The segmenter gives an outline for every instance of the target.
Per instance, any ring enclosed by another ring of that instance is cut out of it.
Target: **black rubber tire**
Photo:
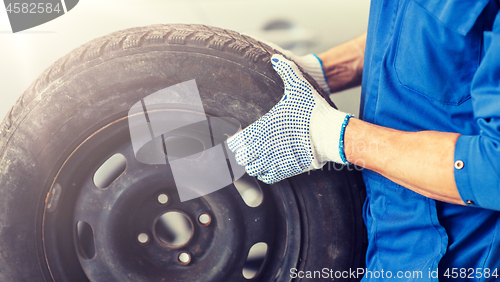
[[[237,118],[245,127],[260,117],[279,101],[283,92],[283,83],[270,65],[270,55],[278,52],[268,46],[236,32],[199,25],[157,25],[120,31],[94,40],[78,48],[59,60],[42,74],[21,97],[0,126],[0,281],[52,281],[44,256],[41,234],[42,216],[48,192],[56,173],[70,153],[93,132],[116,119],[127,116],[128,109],[142,98],[160,89],[195,78],[201,93],[204,107],[208,114]],[[366,235],[361,214],[365,193],[359,173],[351,170],[316,171],[312,173],[319,182],[312,181],[312,177],[291,179],[292,191],[300,202],[300,214],[303,225],[301,246],[289,246],[300,249],[300,260],[296,262],[299,270],[320,271],[324,268],[341,271],[364,266]],[[322,277],[321,279],[298,279],[292,281],[332,281]]]

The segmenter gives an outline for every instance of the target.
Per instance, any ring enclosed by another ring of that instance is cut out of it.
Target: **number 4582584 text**
[[[60,5],[58,2],[55,6],[51,3],[9,3],[7,7],[7,11],[9,14],[12,13],[18,14],[20,13],[25,14],[29,14],[58,13],[63,12],[60,7]]]
[[[480,268],[448,268],[443,275],[444,276],[448,278],[488,278],[493,277],[497,278],[500,276],[498,273],[498,269]]]

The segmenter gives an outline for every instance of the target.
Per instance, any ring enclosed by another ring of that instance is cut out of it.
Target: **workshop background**
[[[193,23],[210,25],[246,33],[263,40],[275,43],[298,54],[318,53],[349,40],[365,31],[368,23],[369,0],[346,1],[342,0],[167,0],[82,0],[67,14],[39,26],[13,34],[9,22],[6,9],[0,9],[0,119],[5,116],[18,98],[38,76],[58,59],[77,47],[95,38],[123,29],[154,24],[181,23]],[[360,87],[332,95],[333,102],[342,110],[357,115],[359,110]]]

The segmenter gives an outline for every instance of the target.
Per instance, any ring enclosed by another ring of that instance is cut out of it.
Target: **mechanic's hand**
[[[331,93],[329,85],[325,75],[322,62],[319,57],[314,54],[308,54],[303,56],[299,56],[293,53],[292,51],[281,48],[280,46],[272,42],[269,42],[249,34],[243,34],[253,38],[258,41],[262,42],[268,45],[283,54],[287,58],[293,61],[301,67],[306,73],[310,75],[327,94]]]
[[[271,47],[280,52],[286,57],[290,59],[300,66],[304,71],[310,75],[327,94],[331,93],[330,89],[324,70],[322,62],[317,55],[313,54],[308,54],[303,56],[299,56],[295,54],[290,50],[286,50],[275,44],[271,42],[263,42]]]
[[[255,176],[263,182],[270,184],[312,169],[319,169],[329,160],[347,165],[343,151],[343,133],[350,116],[333,108],[322,98],[302,75],[295,64],[280,55],[273,55],[272,60],[273,67],[281,77],[284,83],[285,93],[281,100],[264,116],[243,130],[228,139],[227,146],[235,153],[238,164],[243,165],[250,176]]]

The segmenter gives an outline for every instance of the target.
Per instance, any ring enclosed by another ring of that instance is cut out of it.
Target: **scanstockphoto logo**
[[[139,162],[150,165],[169,165],[181,202],[207,195],[231,184],[245,174],[245,169],[236,163],[235,156],[229,149],[226,143],[227,138],[242,129],[237,119],[230,118],[207,116],[204,110],[198,88],[195,80],[189,80],[163,89],[151,94],[134,104],[128,112],[128,121],[133,150],[136,158]]]
[[[12,0],[4,0],[5,7],[8,15],[12,30],[14,33],[34,27],[58,18],[68,12],[76,6],[79,0]]]

